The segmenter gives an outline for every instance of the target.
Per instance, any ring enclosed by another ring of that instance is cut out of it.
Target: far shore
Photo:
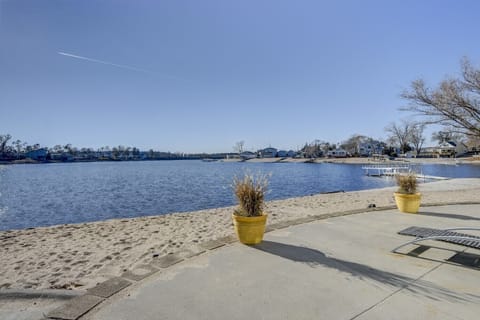
[[[129,219],[118,219],[88,223],[33,228],[0,232],[0,256],[2,257],[0,267],[0,289],[65,289],[82,290],[94,287],[98,283],[120,275],[124,272],[151,262],[155,255],[160,256],[182,252],[198,252],[200,244],[211,240],[234,236],[231,217],[234,206],[193,212],[141,217]],[[395,187],[342,193],[320,194],[267,202],[268,225],[306,217],[323,215],[354,210],[363,210],[373,206],[382,207],[395,205],[393,195]],[[480,186],[480,179],[455,179],[421,184],[422,205],[474,202],[479,202]]]
[[[450,158],[399,158],[379,160],[374,158],[366,157],[329,158],[328,157],[314,158],[282,158],[278,157],[270,158],[259,158],[247,159],[247,160],[238,158],[220,159],[212,159],[212,161],[227,162],[263,163],[327,163],[350,164],[361,164],[365,165],[372,164],[385,164],[400,163],[423,164],[431,164],[454,165],[471,164],[480,165],[480,156],[470,156],[472,157]],[[51,160],[45,161],[39,161],[28,159],[9,161],[0,161],[0,165],[27,164],[40,164],[63,163],[74,163],[97,162],[122,162],[155,161],[170,161],[179,160],[183,161],[194,160],[202,160],[200,159],[189,159],[179,158],[177,159],[166,159],[144,160],[86,160],[64,161],[55,161]]]

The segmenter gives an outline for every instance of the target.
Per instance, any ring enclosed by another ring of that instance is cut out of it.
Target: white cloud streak
[[[108,65],[116,67],[133,71],[141,72],[150,74],[154,74],[151,72],[138,68],[125,65],[122,65],[96,59],[86,57],[73,54],[64,52],[56,52],[60,55],[76,59],[78,59],[86,61]]]

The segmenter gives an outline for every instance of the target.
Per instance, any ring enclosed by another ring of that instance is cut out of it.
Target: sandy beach
[[[80,290],[88,289],[105,280],[119,275],[135,266],[150,262],[155,254],[161,256],[187,249],[195,250],[201,242],[233,235],[231,216],[233,206],[186,213],[179,213],[130,219],[120,219],[89,223],[66,225],[0,232],[0,289],[37,289],[56,288]],[[395,188],[378,189],[354,192],[315,195],[268,202],[266,211],[269,215],[268,224],[276,223],[304,217],[366,208],[373,203],[378,207],[394,205],[393,192]],[[454,179],[423,184],[419,187],[423,197],[422,204],[438,204],[470,202],[480,202],[480,179]]]

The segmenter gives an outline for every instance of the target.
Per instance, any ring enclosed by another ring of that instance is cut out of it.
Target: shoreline
[[[366,157],[334,158],[314,158],[310,159],[304,158],[255,158],[246,160],[234,158],[228,159],[218,159],[213,162],[235,163],[239,162],[252,163],[306,163],[319,164],[323,163],[344,164],[363,164],[361,165],[376,164],[409,163],[414,164],[430,164],[453,165],[461,165],[465,164],[470,165],[480,165],[480,156],[470,156],[472,157],[449,158],[396,158],[393,160],[377,160],[372,158]],[[0,161],[0,165],[31,164],[45,164],[68,163],[83,163],[100,162],[104,163],[117,162],[133,162],[156,161],[201,161],[201,159],[157,159],[153,160],[88,160],[66,161],[49,160],[47,161],[25,160],[5,161]]]
[[[188,250],[195,252],[203,242],[233,236],[231,216],[234,206],[226,207],[189,212],[124,219],[113,219],[96,222],[17,230],[0,231],[0,253],[2,257],[0,268],[0,289],[70,289],[83,290],[94,287],[98,283],[120,275],[127,270],[152,261],[154,255],[162,256]],[[309,217],[356,210],[366,210],[369,205],[373,204],[377,207],[394,206],[393,192],[395,187],[386,188],[340,193],[314,195],[270,201],[266,205],[266,211],[269,215],[267,226],[292,220]],[[480,187],[480,179],[456,179],[427,183],[420,186],[423,197],[422,204],[479,201]]]
[[[243,161],[247,163],[305,163],[320,164],[324,163],[341,164],[359,164],[363,165],[376,164],[396,164],[400,163],[419,164],[457,165],[461,165],[465,164],[470,165],[480,165],[480,157],[458,158],[396,158],[393,160],[388,160],[381,161],[366,157],[353,157],[349,158],[321,158],[307,159],[285,158],[268,158],[252,159]],[[242,162],[238,159],[231,159],[227,162]]]

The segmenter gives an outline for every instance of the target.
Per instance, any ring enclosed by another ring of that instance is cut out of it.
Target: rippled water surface
[[[235,203],[232,193],[231,185],[233,176],[240,175],[246,170],[271,174],[269,192],[266,199],[279,199],[340,190],[349,191],[384,187],[394,185],[393,179],[366,177],[360,165],[284,163],[240,163],[185,161],[148,161],[144,162],[106,162],[23,165],[0,166],[0,230],[14,229],[101,220],[113,218],[133,217],[203,209],[231,205]],[[480,166],[425,165],[421,167],[424,174],[449,177],[480,177]]]

